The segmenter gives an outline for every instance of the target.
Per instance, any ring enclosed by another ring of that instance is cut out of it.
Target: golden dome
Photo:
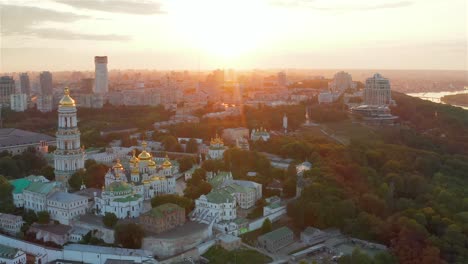
[[[70,96],[70,92],[68,87],[67,86],[64,90],[64,95],[60,101],[59,104],[59,106],[75,106],[75,100],[73,100]]]
[[[131,174],[139,174],[139,168],[137,167],[133,167],[131,171]]]
[[[222,139],[217,135],[219,134],[216,134],[216,137],[211,139],[211,142],[209,142],[213,145],[220,144],[224,144]]]
[[[134,163],[132,164],[138,163],[139,160],[138,159],[135,154],[136,154],[136,151],[135,150],[131,151],[133,152],[133,155],[131,159],[130,158],[130,163]]]
[[[172,165],[167,154],[166,155],[165,159],[162,165],[163,168],[167,168],[172,166]]]
[[[152,160],[151,159],[148,163],[148,166],[151,167],[156,167],[156,163]]]
[[[151,160],[152,157],[151,154],[146,151],[147,144],[146,141],[143,141],[142,144],[142,148],[143,148],[142,152],[138,155],[138,159],[141,160]]]
[[[121,164],[119,159],[117,159],[115,165],[114,163],[113,169],[123,169],[123,165]]]

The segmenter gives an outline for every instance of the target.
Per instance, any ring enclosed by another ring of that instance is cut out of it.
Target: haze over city
[[[249,69],[254,68],[406,69],[466,70],[467,53],[466,14],[466,0],[410,0],[406,1],[376,0],[265,0],[247,1],[207,0],[193,1],[171,0],[137,1],[123,0],[113,1],[112,7],[105,1],[46,0],[42,1],[22,0],[5,0],[0,2],[1,22],[0,72],[52,70],[92,70],[93,66],[91,58],[96,55],[106,55],[113,58],[109,69],[187,69],[191,70],[221,68]]]
[[[321,264],[468,264],[468,103],[467,0],[67,0],[0,0],[0,264],[9,264]]]

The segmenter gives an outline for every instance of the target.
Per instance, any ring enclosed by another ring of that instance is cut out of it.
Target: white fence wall
[[[276,221],[282,216],[286,214],[286,206],[284,206],[284,208],[276,212],[266,216],[260,218],[255,220],[250,223],[249,224],[249,231],[252,231],[261,228],[262,225],[265,219],[269,218],[271,222],[275,222]]]

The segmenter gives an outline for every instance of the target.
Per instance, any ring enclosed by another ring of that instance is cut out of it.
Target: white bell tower
[[[84,168],[85,153],[80,143],[80,132],[77,125],[77,111],[75,101],[70,97],[68,88],[64,88],[64,97],[60,100],[58,110],[58,129],[56,133],[57,147],[54,153],[54,157],[55,177],[56,181],[62,182],[68,187],[68,179],[78,170]]]

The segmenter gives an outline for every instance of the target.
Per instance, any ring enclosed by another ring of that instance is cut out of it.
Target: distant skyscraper
[[[107,65],[108,61],[107,56],[95,56],[95,80],[94,93],[103,94],[108,93],[108,72]]]
[[[80,85],[81,92],[86,93],[92,93],[93,91],[94,83],[94,79],[92,78],[83,78],[85,79],[81,79],[81,87]]]
[[[13,78],[9,76],[2,76],[4,77],[0,77],[0,101],[1,107],[9,106],[10,102],[10,95],[15,93],[15,82]]]
[[[30,81],[29,77],[27,73],[21,73],[20,76],[20,93],[24,94],[29,95],[30,93],[31,88]]]
[[[282,87],[286,87],[288,83],[286,74],[284,73],[286,72],[279,72],[277,75],[277,81],[279,86]]]
[[[52,75],[50,72],[46,71],[45,71],[41,73],[39,77],[40,81],[41,93],[43,95],[52,95],[53,93],[53,86]]]
[[[286,114],[284,114],[283,119],[283,125],[284,133],[287,133],[288,129],[288,119]]]
[[[329,84],[329,89],[334,92],[342,92],[348,89],[354,89],[355,85],[352,80],[352,76],[350,74],[343,71],[341,71],[335,74],[333,79]]]
[[[391,98],[391,92],[390,81],[377,73],[372,77],[367,79],[366,81],[364,93],[364,104],[367,105],[381,106],[388,105],[392,104],[393,102]]]

